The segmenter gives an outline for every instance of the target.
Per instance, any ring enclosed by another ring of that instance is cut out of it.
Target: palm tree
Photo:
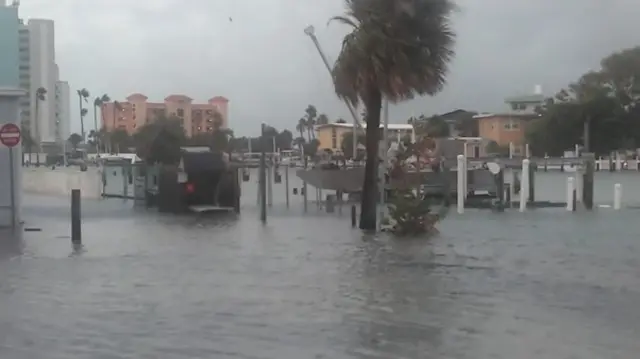
[[[47,91],[44,87],[40,87],[36,90],[35,97],[35,127],[36,131],[35,138],[35,143],[37,152],[37,156],[36,165],[39,166],[41,138],[40,130],[39,111],[40,107],[39,106],[41,101],[46,101],[46,97]],[[29,156],[31,157],[31,152]],[[31,163],[31,158],[29,159]]]
[[[68,142],[71,144],[74,151],[77,150],[78,146],[81,142],[83,142],[82,136],[76,133],[72,133],[68,139]]]
[[[221,152],[229,151],[230,138],[233,137],[233,132],[229,129],[223,128],[224,120],[221,114],[217,111],[213,113],[213,127],[214,131],[211,140],[210,146],[212,151]]]
[[[315,128],[317,113],[317,109],[312,105],[307,105],[309,106],[305,109],[306,117],[306,127],[308,132],[309,140],[314,139],[315,137]]]
[[[93,136],[95,144],[96,149],[96,153],[100,153],[99,149],[100,145],[100,141],[101,139],[99,135],[99,131],[97,117],[97,109],[100,108],[101,112],[101,122],[104,123],[102,107],[104,104],[110,101],[109,95],[105,94],[101,96],[94,99],[94,131],[93,129],[94,136]]]
[[[31,158],[32,148],[35,142],[32,137],[30,129],[23,125],[21,129],[21,135],[22,139],[21,140],[23,149],[23,153],[24,152],[28,153],[29,161],[30,162],[31,162]],[[24,155],[22,161],[24,166]]]
[[[367,155],[362,195],[360,229],[376,229],[377,176],[380,117],[383,97],[393,103],[410,99],[418,95],[433,95],[439,92],[444,84],[448,65],[453,56],[454,34],[450,26],[450,16],[455,7],[452,0],[424,0],[402,1],[376,0],[346,0],[347,14],[332,19],[350,26],[352,31],[343,38],[342,48],[332,71],[336,95],[356,106],[362,100],[367,114],[366,143]]]
[[[81,118],[81,134],[82,140],[84,143],[85,139],[84,119],[84,115],[85,117],[87,113],[83,107],[83,100],[86,104],[90,95],[89,91],[85,88],[81,88],[83,89],[77,90],[77,93],[79,97],[79,106]]]
[[[317,121],[316,121],[318,125],[325,125],[329,123],[329,119],[327,115],[325,114],[320,114],[317,119]]]
[[[296,130],[300,133],[300,136],[297,141],[296,141],[302,154],[303,151],[303,146],[305,142],[304,133],[307,129],[307,123],[305,119],[306,118],[301,118],[296,126]],[[302,141],[299,140],[302,139]]]

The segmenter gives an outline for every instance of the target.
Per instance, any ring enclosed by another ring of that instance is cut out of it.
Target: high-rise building
[[[56,84],[55,97],[56,101],[56,138],[58,143],[61,143],[69,138],[71,134],[70,123],[70,119],[71,115],[70,110],[70,87],[67,81],[57,81]]]
[[[114,101],[104,104],[102,110],[102,125],[106,130],[111,131],[118,129],[126,130],[130,134],[134,134],[139,128],[161,116],[180,118],[188,138],[198,134],[213,131],[214,115],[217,111],[221,116],[223,129],[228,127],[228,104],[229,100],[221,96],[217,96],[210,99],[205,103],[193,103],[193,99],[184,95],[174,94],[165,98],[163,102],[147,102],[148,98],[142,94],[136,93],[127,97],[125,102]]]
[[[55,61],[55,29],[53,20],[43,19],[31,19],[27,22],[20,20],[19,25],[19,75],[20,87],[26,91],[29,95],[21,99],[20,108],[22,125],[30,130],[32,139],[39,144],[43,151],[48,152],[50,147],[59,149],[62,142],[68,139],[70,123],[68,85],[65,81],[61,85],[58,66]],[[44,100],[38,99],[37,93],[39,89],[44,89]]]
[[[56,143],[56,138],[55,134],[56,120],[55,111],[56,107],[55,100],[55,86],[58,74],[55,58],[54,24],[53,20],[33,19],[28,22],[30,58],[30,98],[31,128],[34,139],[42,143]],[[36,93],[39,88],[44,88],[46,91],[45,100],[36,102]]]

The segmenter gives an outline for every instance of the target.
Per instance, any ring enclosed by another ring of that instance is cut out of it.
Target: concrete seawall
[[[72,189],[80,189],[83,198],[94,199],[102,198],[102,184],[100,174],[96,168],[91,168],[86,172],[82,172],[74,168],[59,168],[54,170],[42,167],[40,168],[23,168],[23,178],[22,176],[23,191],[27,193],[57,196],[69,196]]]

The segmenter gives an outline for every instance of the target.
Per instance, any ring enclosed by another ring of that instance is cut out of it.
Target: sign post
[[[20,127],[12,123],[8,123],[0,127],[0,143],[9,149],[9,161],[10,191],[11,225],[14,229],[16,225],[17,210],[16,212],[15,183],[15,176],[13,148],[21,143],[21,132]]]

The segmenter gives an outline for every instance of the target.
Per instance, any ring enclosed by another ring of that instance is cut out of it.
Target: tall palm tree
[[[40,102],[46,101],[46,97],[47,91],[44,87],[40,87],[36,90],[35,97],[35,130],[36,128],[35,140],[37,155],[36,165],[39,166],[40,162],[39,160],[40,158],[41,142],[40,123],[39,119],[40,109]],[[29,158],[30,163],[31,162],[31,158]],[[31,153],[28,155],[31,157]]]
[[[85,138],[84,120],[84,116],[86,116],[86,112],[83,106],[83,102],[88,102],[88,98],[90,95],[89,91],[85,88],[84,88],[77,90],[77,92],[79,99],[79,108],[81,116],[81,134],[82,140],[84,143],[86,136]],[[84,111],[84,115],[83,114]]]
[[[336,95],[356,106],[362,100],[367,114],[366,143],[367,155],[361,205],[360,229],[376,229],[377,174],[380,118],[383,97],[393,103],[424,95],[433,95],[439,92],[444,85],[449,63],[453,57],[455,35],[451,29],[450,16],[455,7],[453,0],[394,0],[345,0],[347,11],[346,16],[337,16],[332,19],[351,27],[351,32],[343,38],[342,48],[332,71]]]
[[[306,117],[306,127],[308,132],[309,140],[314,139],[315,137],[315,129],[317,113],[317,109],[312,105],[307,105],[309,106],[305,109]]]
[[[296,126],[296,130],[300,133],[300,137],[304,137],[304,133],[306,130],[306,120],[303,118],[301,118],[298,122]]]
[[[97,109],[99,108],[101,112],[101,122],[104,123],[104,115],[102,110],[102,106],[111,100],[107,94],[103,94],[103,95],[94,99],[94,127],[93,131],[94,135],[94,140],[96,148],[96,153],[100,153],[99,149],[100,147],[100,141],[101,139],[99,135],[99,131],[97,117]]]

